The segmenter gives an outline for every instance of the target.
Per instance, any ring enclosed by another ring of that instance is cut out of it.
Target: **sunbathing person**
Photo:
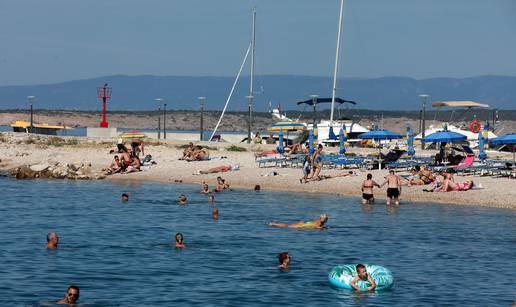
[[[184,149],[182,157],[181,156],[180,160],[185,160],[190,157],[193,152],[194,146],[192,142],[191,141],[185,149]]]
[[[457,183],[453,181],[450,179],[446,179],[443,183],[442,187],[438,189],[434,190],[437,192],[441,192],[462,191],[466,191],[472,189],[474,185],[473,181],[469,180],[464,181],[466,182],[461,183]]]
[[[352,171],[348,171],[346,172],[345,172],[333,175],[320,175],[321,179],[328,179],[340,177],[355,176],[357,176],[356,172]]]
[[[230,171],[239,170],[240,168],[238,164],[234,165],[224,165],[216,167],[211,168],[207,170],[200,170],[199,169],[198,174],[207,174],[225,172]]]
[[[302,229],[322,229],[327,222],[328,218],[326,214],[321,214],[319,218],[313,221],[305,222],[306,221],[301,221],[293,224],[279,223],[272,222],[268,224],[269,226],[280,227],[284,227]]]
[[[132,160],[131,166],[130,164],[127,168],[126,167],[125,173],[137,172],[140,171],[141,163],[141,162],[138,156],[134,156]]]
[[[120,163],[121,163],[119,158],[118,155],[115,155],[113,160],[107,169],[103,169],[105,170],[105,174],[108,175],[114,174],[120,172],[122,169],[121,165],[120,167]]]
[[[190,161],[200,161],[209,160],[209,151],[201,146],[200,145],[196,145],[193,150],[188,157],[185,158],[185,160]]]

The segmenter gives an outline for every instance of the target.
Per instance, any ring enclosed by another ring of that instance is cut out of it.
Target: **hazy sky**
[[[0,0],[0,85],[15,85],[49,83],[117,74],[189,75],[194,76],[235,76],[250,39],[251,10],[254,5],[257,9],[256,74],[291,74],[332,76],[338,18],[339,0],[102,0]],[[404,76],[417,78],[440,77],[461,77],[491,74],[516,75],[516,0],[346,0],[339,77],[363,77]]]

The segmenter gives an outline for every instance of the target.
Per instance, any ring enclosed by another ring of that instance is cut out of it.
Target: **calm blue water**
[[[509,306],[515,300],[516,284],[516,211],[440,205],[404,205],[396,211],[378,203],[373,207],[363,207],[357,198],[292,193],[233,191],[216,195],[220,216],[219,222],[211,220],[211,208],[197,186],[130,183],[45,181],[18,181],[0,177],[1,200],[0,205],[0,306],[37,305],[43,301],[56,300],[63,296],[69,283],[81,286],[81,302],[96,306],[176,306],[187,305],[230,306],[281,305],[296,306],[399,305]],[[349,291],[330,288],[326,275],[334,265],[356,262],[379,264],[391,269],[395,277],[395,288],[389,292],[358,295]],[[329,214],[329,229],[323,231],[270,228],[265,224],[270,221],[292,222],[316,218],[322,212]],[[277,271],[276,253],[287,250],[294,258],[289,272]],[[50,251],[45,249],[45,236],[48,231],[56,231],[61,237],[59,250]],[[181,251],[172,248],[172,237],[177,232],[183,232],[187,248]],[[174,204],[180,192],[189,196],[190,204],[184,207]],[[119,195],[124,192],[131,194],[129,203],[119,202]]]

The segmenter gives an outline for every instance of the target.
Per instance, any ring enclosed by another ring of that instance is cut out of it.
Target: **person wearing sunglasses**
[[[68,288],[64,298],[56,302],[56,304],[61,305],[75,305],[77,301],[79,298],[79,291],[80,293],[79,287],[78,287],[74,285],[70,285]]]

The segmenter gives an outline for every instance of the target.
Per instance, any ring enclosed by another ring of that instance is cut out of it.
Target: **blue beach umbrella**
[[[330,126],[328,139],[331,140],[337,140],[337,137],[334,132],[333,127],[334,126]]]
[[[339,132],[339,142],[340,144],[339,149],[339,153],[341,154],[345,154],[346,150],[344,143],[347,139],[347,137],[345,135],[342,126]]]
[[[408,148],[407,153],[409,156],[413,156],[415,155],[414,142],[414,134],[410,126],[408,127],[407,128],[407,146]]]
[[[485,160],[487,157],[487,155],[484,150],[485,140],[484,136],[483,135],[483,131],[480,131],[478,135],[478,141],[479,153],[478,158],[481,160]]]
[[[387,130],[383,130],[379,129],[381,130],[372,130],[368,132],[359,135],[358,137],[361,139],[386,140],[391,139],[398,139],[402,138],[402,136],[391,131]],[[381,169],[381,165],[382,161],[381,156],[381,147],[379,147],[379,169]]]
[[[283,136],[283,130],[279,130],[279,139],[277,148],[277,152],[281,154],[285,153],[284,152],[284,146],[283,141],[284,143]]]
[[[516,164],[516,156],[515,152],[516,148],[516,133],[510,133],[512,134],[507,134],[503,136],[492,139],[489,143],[493,145],[512,145],[513,159],[513,170]]]
[[[431,134],[422,139],[422,142],[428,143],[439,142],[441,143],[458,141],[462,140],[466,140],[467,136],[451,131],[446,130],[442,130]]]
[[[311,130],[309,132],[309,153],[312,154],[315,152],[314,145],[314,132],[315,131]]]

